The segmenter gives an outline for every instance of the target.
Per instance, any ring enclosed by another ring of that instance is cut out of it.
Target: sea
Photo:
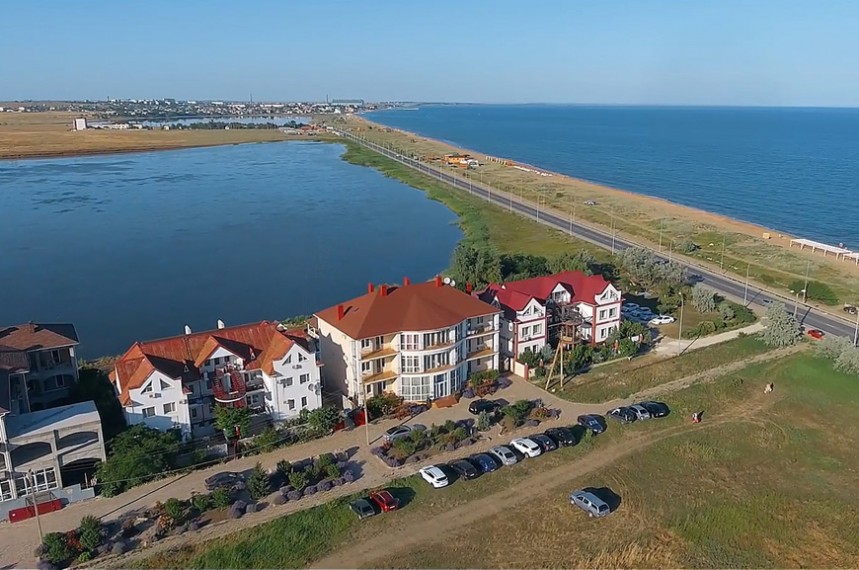
[[[804,238],[859,249],[859,109],[651,107],[551,105],[432,105],[415,108],[385,110],[367,113],[369,120],[434,138],[487,155],[511,159],[567,175],[714,212]]]
[[[343,145],[306,142],[284,142],[72,158],[0,161],[0,327],[32,321],[75,323],[81,342],[79,353],[88,358],[122,353],[135,341],[182,334],[186,323],[194,330],[215,329],[218,318],[232,324],[309,314],[366,292],[368,283],[401,283],[405,275],[416,281],[429,279],[449,265],[451,253],[462,236],[452,212],[417,190],[370,169],[342,161]]]

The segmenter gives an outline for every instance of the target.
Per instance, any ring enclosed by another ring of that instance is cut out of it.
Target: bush
[[[801,337],[800,325],[787,311],[784,304],[780,303],[773,303],[766,311],[767,324],[762,334],[763,341],[769,346],[776,347],[781,347],[790,346],[796,344]]]
[[[698,282],[692,289],[692,302],[697,311],[704,313],[712,312],[716,310],[716,296],[715,291]]]
[[[297,491],[302,491],[307,485],[309,483],[307,474],[303,471],[294,471],[289,474],[289,484]]]
[[[732,321],[735,317],[735,313],[733,308],[730,303],[724,302],[721,302],[718,307],[720,318],[724,321]]]
[[[271,491],[270,483],[268,474],[263,469],[260,463],[257,463],[248,478],[248,484],[247,486],[248,492],[252,499],[258,500],[268,495]]]
[[[839,301],[837,296],[827,284],[816,281],[809,281],[807,288],[803,280],[795,280],[789,285],[789,289],[799,292],[804,288],[807,290],[805,296],[807,300],[815,300],[827,305],[836,305]]]
[[[476,427],[477,431],[487,431],[491,426],[491,419],[489,415],[486,411],[481,411],[477,418]]]
[[[102,543],[102,526],[99,520],[95,517],[91,515],[86,515],[81,520],[78,529],[78,535],[82,547],[88,551],[94,550]]]
[[[847,373],[859,374],[859,348],[855,347],[850,339],[845,337],[829,336],[825,336],[816,346],[818,354],[823,357],[834,360],[834,368],[839,371]]]
[[[101,486],[102,495],[110,497],[120,493],[131,487],[150,481],[162,472],[174,467],[173,463],[180,444],[180,435],[178,430],[161,431],[138,424],[119,434],[111,441],[107,460],[100,465],[96,476]]]
[[[205,494],[198,494],[192,496],[191,501],[192,506],[198,513],[202,513],[209,509],[212,505],[212,499],[209,495]]]
[[[325,475],[330,478],[336,478],[340,476],[340,468],[335,464],[330,464],[325,467]]]
[[[274,450],[277,447],[281,440],[281,435],[274,427],[269,427],[253,438],[252,445],[262,453],[267,453]]]
[[[328,480],[324,480],[317,484],[317,490],[320,492],[324,492],[330,490],[332,486],[331,482]]]
[[[510,419],[514,428],[522,425],[529,414],[531,410],[531,403],[527,400],[519,400],[513,404],[505,407],[501,410],[504,416]]]
[[[211,496],[213,504],[216,508],[220,509],[228,507],[231,503],[231,494],[229,490],[223,487],[221,487],[214,490]]]
[[[350,483],[355,481],[356,479],[355,475],[351,472],[351,471],[347,470],[343,473],[342,477],[345,483]]]
[[[385,392],[379,395],[371,397],[365,402],[371,418],[375,418],[388,415],[394,412],[402,403],[402,398],[391,392]]]
[[[319,456],[317,462],[320,467],[324,467],[335,463],[335,459],[332,453],[325,453],[320,455]]]
[[[79,554],[70,546],[65,533],[53,532],[45,535],[43,542],[45,558],[50,562],[58,566],[66,567],[68,562],[75,558]]]
[[[170,498],[164,503],[163,508],[164,514],[175,524],[180,522],[184,515],[184,506],[182,502],[175,498]]]
[[[288,478],[289,473],[292,471],[292,466],[289,461],[284,459],[277,462],[276,469],[277,473],[281,475],[284,478]]]
[[[307,412],[306,419],[311,428],[318,433],[325,434],[330,433],[341,419],[339,410],[330,406],[325,406]]]

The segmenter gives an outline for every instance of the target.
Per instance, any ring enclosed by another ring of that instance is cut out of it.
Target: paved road
[[[508,192],[500,192],[484,184],[469,180],[403,155],[394,150],[371,142],[347,132],[340,131],[340,135],[434,178],[549,226],[614,252],[638,245],[607,232],[577,223],[571,223],[571,219],[558,216],[535,205],[513,197]],[[706,268],[691,264],[682,259],[675,259],[702,282],[720,293],[762,308],[774,301],[783,301],[790,311],[795,305],[793,299],[772,294],[725,275],[721,275]],[[797,315],[805,327],[819,329],[828,334],[842,336],[854,339],[859,327],[856,323],[827,314],[808,306],[800,304]],[[666,256],[656,253],[660,259],[667,260]]]

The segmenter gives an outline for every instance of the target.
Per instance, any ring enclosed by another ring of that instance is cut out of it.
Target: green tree
[[[289,461],[284,459],[277,462],[276,468],[278,473],[283,477],[287,477],[292,470],[292,466]]]
[[[116,436],[109,445],[108,459],[100,465],[97,474],[97,479],[102,489],[102,494],[109,497],[119,493],[131,487],[151,481],[156,475],[173,468],[173,461],[180,446],[180,435],[178,430],[161,431],[137,424]]]
[[[723,321],[728,322],[734,320],[736,315],[733,306],[728,302],[727,301],[720,303],[718,307],[720,316]]]
[[[795,280],[789,285],[789,289],[799,292],[806,288],[805,298],[809,300],[814,300],[819,301],[827,305],[834,305],[839,302],[839,298],[827,284],[816,281],[809,281],[807,287],[803,280]]]
[[[294,489],[298,490],[302,490],[306,487],[309,482],[306,473],[303,471],[293,471],[288,475],[289,483]]]
[[[212,498],[207,494],[194,494],[191,499],[191,503],[193,507],[198,513],[202,513],[209,509],[212,505]]]
[[[45,558],[54,565],[65,568],[68,562],[79,554],[72,549],[67,540],[65,534],[56,532],[46,534],[43,541],[43,547]]]
[[[517,254],[509,255],[505,254],[500,256],[501,279],[507,281],[523,279],[546,275],[550,273],[548,261],[545,257],[526,254]]]
[[[185,512],[184,504],[176,498],[169,498],[163,505],[164,514],[169,517],[173,524],[179,524],[184,516]]]
[[[531,408],[531,403],[527,400],[519,400],[513,404],[502,408],[503,415],[510,418],[515,426],[522,425],[529,415]]]
[[[91,551],[96,549],[102,543],[101,528],[101,524],[98,518],[88,514],[81,519],[78,529],[79,540],[84,549]]]
[[[597,262],[595,257],[585,250],[574,253],[570,252],[565,252],[555,257],[551,258],[548,262],[548,267],[551,273],[555,274],[565,271],[581,271],[587,275],[593,275],[593,268]]]
[[[262,467],[261,463],[257,463],[250,473],[247,486],[248,492],[253,500],[258,500],[266,496],[271,492],[269,476]]]
[[[801,337],[801,332],[800,325],[793,316],[788,313],[783,303],[772,303],[765,312],[767,322],[762,334],[762,338],[767,345],[775,347],[781,347],[790,346],[796,344]]]
[[[482,432],[488,430],[491,426],[491,419],[488,413],[485,410],[480,412],[477,418],[476,425],[477,430]]]
[[[99,413],[101,420],[104,438],[108,441],[126,428],[125,417],[121,406],[116,396],[115,389],[108,376],[104,371],[94,367],[86,366],[79,369],[79,380],[71,389],[69,396],[69,403],[77,403],[89,401],[93,401]]]
[[[250,425],[250,418],[251,414],[249,409],[245,407],[230,407],[216,404],[214,426],[223,431],[227,439],[235,438],[236,430],[237,425],[243,438],[247,435],[247,431]]]
[[[692,303],[698,312],[703,313],[708,313],[716,310],[716,296],[715,291],[700,283],[696,283],[692,289]]]
[[[260,452],[267,453],[275,449],[282,440],[281,434],[274,427],[268,427],[255,437],[253,438],[253,444]]]
[[[480,287],[492,282],[500,281],[502,277],[500,257],[490,250],[483,248],[478,248],[461,242],[455,249],[452,257],[450,273],[453,278],[462,285],[469,283],[476,287]]]
[[[311,428],[320,433],[326,434],[331,432],[340,420],[340,412],[336,408],[329,406],[325,406],[309,411],[306,416],[306,419]]]
[[[217,508],[220,509],[228,507],[232,503],[232,499],[230,491],[225,487],[218,487],[213,491],[211,496],[212,500],[212,504]]]

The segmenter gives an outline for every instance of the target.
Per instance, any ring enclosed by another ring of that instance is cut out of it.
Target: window
[[[0,480],[0,501],[5,501],[13,499],[12,492],[12,482],[9,480]]]
[[[209,379],[207,379],[205,383],[205,386],[207,390],[211,390],[212,388],[212,381]]]
[[[191,417],[192,419],[196,419],[198,416],[198,410],[196,407],[191,409]]]
[[[424,401],[433,396],[430,376],[421,376],[417,377],[405,377],[401,378],[401,396],[407,401]]]
[[[520,333],[523,338],[526,338],[530,337],[531,326],[525,326],[520,328]]]
[[[288,386],[292,386],[293,384],[293,378],[291,377],[287,377],[285,380],[285,385]]]
[[[160,383],[160,387],[161,391],[169,390],[171,388],[170,387],[169,383],[168,383],[163,380],[161,380]]]
[[[213,360],[214,365],[216,366],[220,364],[221,362],[221,358],[219,357],[215,357]]]
[[[290,410],[294,410],[295,408],[295,401],[294,399],[291,399],[287,400],[288,409]]]
[[[449,352],[441,353],[430,355],[424,357],[424,370],[429,370],[441,367],[448,365],[450,361]]]
[[[420,371],[420,357],[416,356],[409,356],[405,355],[401,357],[401,371],[404,373],[414,373]]]
[[[613,318],[617,316],[617,309],[616,307],[610,309],[608,314],[610,318]]]
[[[142,413],[143,417],[146,418],[151,417],[155,415],[155,407],[150,407],[146,408],[143,408]]]
[[[306,396],[301,398],[301,406],[302,408],[306,408],[307,406],[307,398]]]
[[[416,334],[401,334],[400,350],[421,350],[420,341],[420,335]]]
[[[300,384],[304,384],[310,381],[310,375],[308,374],[301,374],[300,377]]]
[[[65,379],[66,377],[64,375],[54,376],[55,386],[56,388],[60,388],[65,387],[66,384]]]
[[[303,362],[307,360],[307,357],[303,354],[299,352],[298,355],[298,362]]]
[[[532,334],[535,336],[541,335],[543,331],[542,330],[543,327],[541,323],[533,325],[532,332]]]
[[[447,331],[442,331],[444,332],[428,333],[423,335],[423,346],[428,347],[445,344],[448,342],[449,337]]]
[[[371,372],[372,370],[372,361],[362,361],[361,366],[362,375],[363,374],[367,374]]]
[[[163,412],[164,414],[168,414],[175,413],[176,411],[176,406],[175,402],[170,402],[172,403],[167,403],[163,405]]]
[[[529,304],[522,312],[522,314],[527,316],[530,315],[531,315],[532,309],[532,308]]]
[[[513,331],[514,323],[511,321],[509,321],[508,324],[508,331]]]
[[[600,339],[604,339],[606,338],[608,334],[610,329],[608,328],[602,328],[600,331]]]
[[[290,364],[292,361],[292,355],[290,355],[285,359],[284,363],[286,364]]]

